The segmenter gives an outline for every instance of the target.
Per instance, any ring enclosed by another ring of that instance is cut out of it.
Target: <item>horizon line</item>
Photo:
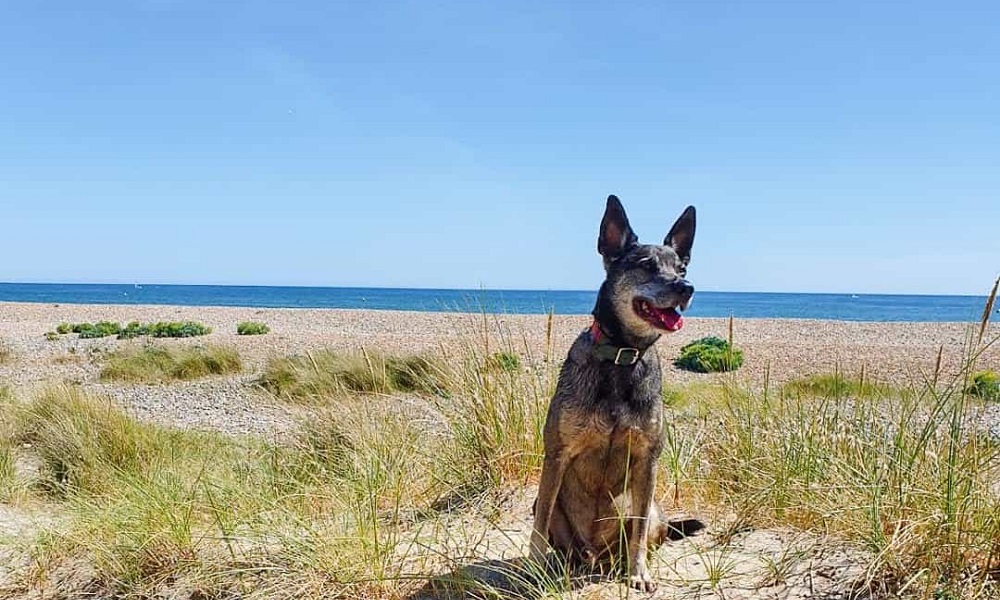
[[[383,285],[323,285],[200,283],[174,283],[152,282],[104,282],[96,281],[78,282],[14,281],[0,281],[0,285],[82,286],[100,286],[104,285],[125,286],[203,287],[259,288],[356,289],[389,290],[450,291],[473,292],[554,292],[597,293],[597,289],[539,288],[505,288],[481,286],[474,288],[448,287],[403,287]],[[700,289],[695,293],[758,294],[823,295],[892,296],[940,296],[985,298],[988,294],[936,293],[865,292],[849,291],[824,291],[818,292],[773,290],[769,291],[722,290],[718,289]]]

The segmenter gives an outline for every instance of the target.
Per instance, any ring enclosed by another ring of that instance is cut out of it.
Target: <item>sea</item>
[[[399,310],[434,312],[483,312],[517,314],[586,314],[592,311],[597,291],[543,290],[440,289],[194,285],[121,284],[0,283],[0,302],[26,302],[56,304],[145,304],[160,305]],[[980,320],[986,300],[985,296],[777,293],[698,291],[687,314],[695,317],[790,318],[888,322],[964,322]]]

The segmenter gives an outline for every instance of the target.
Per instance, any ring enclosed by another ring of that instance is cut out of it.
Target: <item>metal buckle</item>
[[[640,358],[640,351],[636,348],[620,348],[617,353],[614,362],[615,365],[626,366],[634,365]],[[623,357],[623,353],[630,353],[625,356],[629,356],[632,358],[627,362],[620,362]]]

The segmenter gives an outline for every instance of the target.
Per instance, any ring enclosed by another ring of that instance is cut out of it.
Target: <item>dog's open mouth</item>
[[[633,299],[633,308],[637,315],[655,327],[661,329],[668,331],[677,331],[681,329],[683,325],[683,319],[675,307],[671,306],[665,307],[659,307],[646,300],[639,298]]]

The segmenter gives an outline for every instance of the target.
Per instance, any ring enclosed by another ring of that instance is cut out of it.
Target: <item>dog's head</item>
[[[651,338],[663,333],[678,331],[684,322],[679,313],[689,307],[695,288],[686,280],[686,272],[690,259],[695,232],[695,207],[688,206],[674,224],[661,245],[640,245],[628,221],[624,208],[616,196],[612,195],[608,199],[598,238],[598,252],[602,255],[607,275],[601,294],[606,309],[612,309],[623,333],[633,338]]]

